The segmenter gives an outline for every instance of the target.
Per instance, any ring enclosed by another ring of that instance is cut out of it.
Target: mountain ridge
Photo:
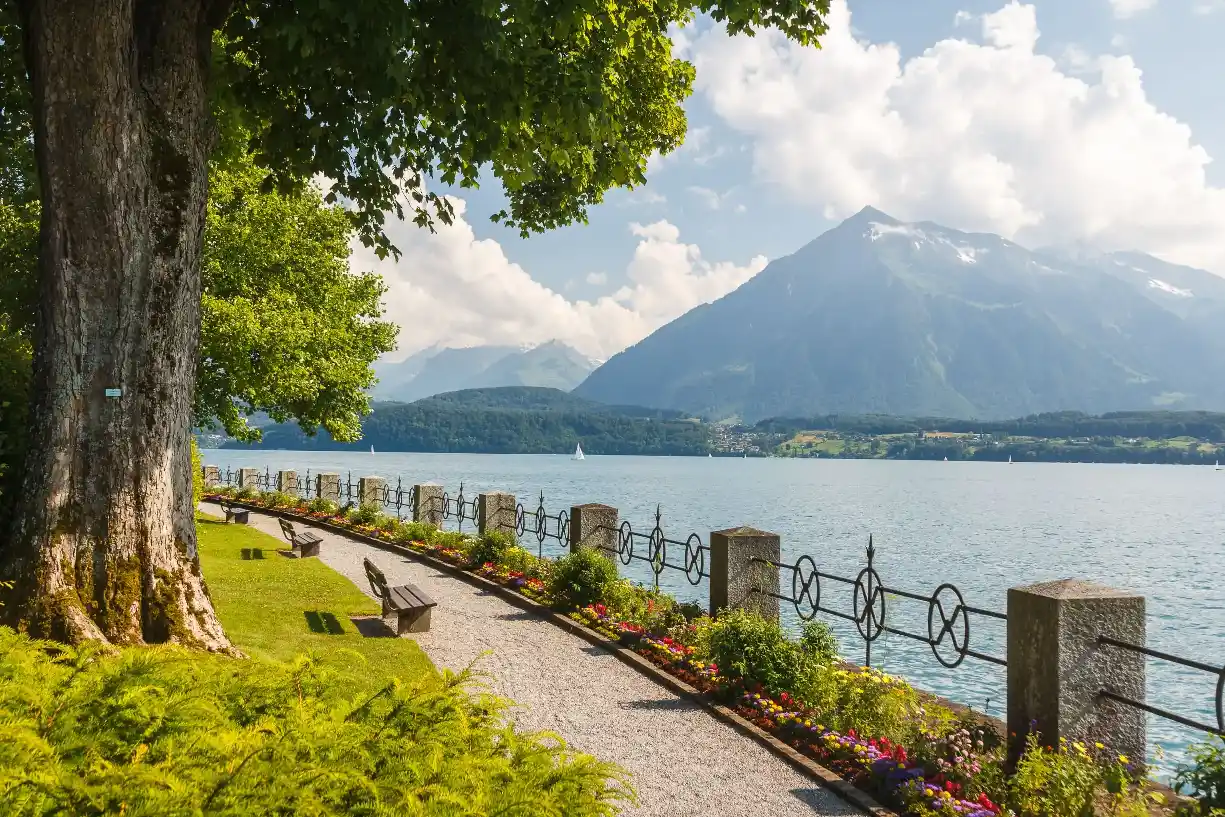
[[[774,415],[836,413],[998,418],[1064,410],[1100,411],[1225,407],[1225,331],[1225,278],[1134,253],[1104,253],[1098,258],[1069,258],[1054,251],[1032,251],[996,235],[953,230],[931,222],[904,223],[874,208],[866,208],[791,254],[776,260],[732,293],[689,312],[607,361],[574,390],[577,395],[604,402],[617,393],[654,394],[660,407],[753,421]]]

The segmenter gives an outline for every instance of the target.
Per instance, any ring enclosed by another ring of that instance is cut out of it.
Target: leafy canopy
[[[395,251],[381,230],[386,210],[404,218],[406,209],[421,226],[451,222],[452,212],[444,197],[424,189],[424,177],[433,174],[447,184],[475,187],[482,167],[489,166],[505,188],[509,206],[493,216],[527,235],[581,219],[610,187],[643,184],[647,158],[655,151],[666,153],[681,144],[687,124],[681,104],[692,90],[693,66],[673,56],[669,29],[705,11],[735,34],[752,34],[755,27],[775,27],[799,42],[813,45],[824,32],[829,0],[648,0],[506,0],[492,3],[485,0],[312,0],[292,4],[239,0],[223,29],[228,81],[236,103],[262,123],[255,143],[261,165],[274,169],[274,181],[285,185],[320,172],[336,182],[328,201],[351,201],[362,241],[384,253]]]

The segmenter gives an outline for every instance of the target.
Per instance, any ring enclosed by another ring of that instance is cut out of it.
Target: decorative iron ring
[[[539,508],[533,514],[533,531],[539,543],[543,542],[544,537],[545,519]]]
[[[561,544],[568,544],[569,540],[569,517],[567,511],[563,510],[558,513],[558,539]]]
[[[658,525],[651,531],[649,542],[649,553],[650,563],[653,571],[657,576],[662,572],[664,563],[666,559],[666,544],[662,530]]]
[[[933,594],[929,602],[928,621],[928,640],[934,655],[941,664],[948,668],[955,668],[963,662],[969,650],[969,622],[962,595],[954,585],[946,583],[939,586]],[[938,649],[946,634],[950,637],[953,648],[958,656],[952,661],[947,660]],[[956,604],[951,614],[946,614],[944,607],[940,600],[941,593],[951,592],[955,598]],[[937,614],[941,623],[939,634],[935,632]],[[960,640],[956,631],[958,619],[960,619]]]
[[[625,565],[629,565],[633,558],[633,535],[631,523],[627,520],[622,522],[618,530],[618,540],[617,551],[619,560]]]
[[[820,608],[821,596],[820,575],[813,559],[807,555],[802,555],[797,561],[792,576],[792,600],[798,616],[805,621],[813,620]],[[800,606],[806,602],[807,612]],[[805,570],[805,563],[809,569]]]
[[[516,536],[521,539],[524,535],[526,530],[526,525],[525,510],[522,503],[517,503],[515,515],[515,524]]]
[[[685,556],[686,561],[685,568],[685,574],[690,584],[695,586],[699,584],[705,571],[705,558],[700,537],[696,533],[692,533],[688,538],[685,544],[686,551]]]
[[[444,520],[451,518],[450,507],[451,509],[451,501],[449,495],[449,493],[444,491],[442,498],[442,516]]]
[[[885,616],[885,597],[879,576],[873,567],[862,570],[857,576],[854,586],[854,616],[856,625],[862,637],[868,642],[876,641],[883,631]],[[879,616],[876,614],[879,601]]]

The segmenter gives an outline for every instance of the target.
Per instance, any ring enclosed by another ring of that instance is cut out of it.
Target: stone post
[[[318,498],[325,499],[335,502],[339,502],[340,492],[340,483],[339,474],[335,473],[321,473],[316,475],[316,495]]]
[[[619,512],[617,508],[601,504],[589,503],[571,507],[569,521],[569,546],[572,553],[581,547],[592,547],[612,562],[614,566],[618,566],[619,524]]]
[[[1145,713],[1105,698],[1098,693],[1105,689],[1140,702],[1145,700],[1145,658],[1140,654],[1099,643],[1101,635],[1142,646],[1146,640],[1145,597],[1085,581],[1068,579],[1009,589],[1007,604],[1007,713],[1010,759],[1019,757],[1032,724],[1042,745],[1057,746],[1061,737],[1091,746],[1097,741],[1141,764],[1145,760],[1147,746]]]
[[[259,473],[257,468],[241,468],[238,473],[238,488],[248,488],[258,489],[258,479]]]
[[[478,533],[483,534],[496,531],[500,531],[515,537],[516,531],[516,522],[517,504],[516,497],[512,494],[501,492],[488,492],[478,494],[477,515]]]
[[[203,482],[206,487],[217,486],[220,482],[220,471],[218,466],[212,465],[207,465],[203,467]]]
[[[712,614],[728,609],[740,609],[757,613],[768,619],[778,620],[779,614],[778,600],[759,591],[779,593],[779,569],[773,565],[761,563],[753,560],[761,559],[779,562],[781,554],[781,541],[779,535],[747,527],[739,527],[710,533],[710,610]]]
[[[430,524],[437,528],[442,526],[443,518],[443,486],[431,483],[418,484],[413,487],[413,521]]]
[[[386,482],[382,477],[368,476],[359,478],[359,505],[374,505],[382,509]]]
[[[282,470],[277,472],[277,488],[280,492],[292,494],[297,494],[298,490],[298,483],[296,471],[290,470]]]

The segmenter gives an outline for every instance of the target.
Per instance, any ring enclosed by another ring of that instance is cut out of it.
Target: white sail
[[[577,444],[575,453],[573,459],[577,461],[580,460],[584,460],[585,458],[581,448],[581,444]]]
[[[1010,456],[1008,461],[1010,465],[1011,464],[1013,463],[1013,459],[1011,455]]]
[[[373,455],[375,454],[375,450],[373,444],[371,447],[370,453]]]

